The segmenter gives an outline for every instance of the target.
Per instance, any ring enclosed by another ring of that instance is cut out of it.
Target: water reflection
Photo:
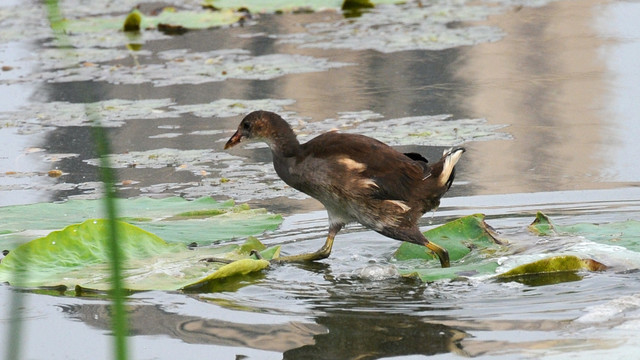
[[[397,281],[369,283],[334,280],[333,285],[326,288],[328,296],[315,296],[307,292],[301,294],[308,306],[308,312],[317,314],[312,322],[296,321],[287,321],[265,322],[259,315],[260,309],[253,309],[241,299],[236,299],[228,303],[212,294],[206,297],[232,311],[239,321],[225,320],[221,318],[187,315],[166,310],[170,305],[133,305],[129,307],[130,332],[135,336],[150,336],[165,335],[188,344],[203,344],[243,348],[281,352],[284,359],[369,359],[416,354],[431,355],[451,352],[465,356],[469,355],[460,343],[470,335],[458,326],[444,325],[442,321],[455,322],[450,319],[425,316],[425,311],[444,310],[440,305],[429,305],[420,287],[413,283],[397,285]],[[85,303],[81,304],[59,305],[63,312],[73,319],[79,320],[93,328],[109,331],[111,322],[111,306],[102,304]],[[328,274],[329,268],[312,267],[312,271]],[[251,321],[253,311],[256,315],[255,322]],[[212,305],[205,309],[210,312]]]
[[[129,307],[129,327],[132,335],[166,335],[189,344],[205,344],[225,346],[246,347],[256,349],[282,352],[314,343],[314,336],[326,332],[325,328],[318,324],[298,322],[289,322],[281,324],[242,323],[177,314],[163,310],[162,306],[143,305]],[[62,311],[72,318],[79,320],[94,328],[109,330],[111,325],[111,306],[99,304],[80,304],[78,305],[61,305]]]
[[[466,354],[459,342],[468,335],[464,332],[441,324],[425,322],[415,316],[371,311],[367,312],[342,310],[331,311],[326,309],[327,315],[316,318],[316,322],[328,329],[327,333],[314,336],[315,344],[305,346],[286,351],[283,355],[283,359],[377,359],[387,357],[418,354],[423,355],[432,355],[451,352],[461,355]]]
[[[606,154],[618,145],[612,135],[616,130],[609,109],[609,97],[611,74],[606,70],[602,49],[606,41],[594,27],[594,8],[600,2],[591,0],[578,2],[554,2],[544,7],[519,9],[511,14],[492,19],[509,34],[500,42],[467,48],[457,72],[458,78],[465,80],[472,90],[467,98],[459,100],[474,116],[487,118],[492,123],[510,123],[509,132],[515,136],[515,142],[474,143],[469,154],[469,179],[484,186],[483,192],[506,193],[601,187],[607,183],[620,180],[607,175],[612,164]],[[639,181],[638,177],[625,179],[629,181]]]

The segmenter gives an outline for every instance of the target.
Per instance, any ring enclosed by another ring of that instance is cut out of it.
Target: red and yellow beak
[[[242,138],[242,133],[241,135],[240,131],[236,131],[232,136],[227,142],[224,147],[225,150],[230,148],[236,145],[241,142]]]

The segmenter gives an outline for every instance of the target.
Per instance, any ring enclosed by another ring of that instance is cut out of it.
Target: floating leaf
[[[417,145],[440,146],[452,146],[472,141],[507,140],[513,138],[507,133],[496,131],[508,125],[487,124],[486,119],[454,119],[448,114],[399,118],[383,120],[377,120],[376,113],[370,114],[365,113],[360,116],[342,115],[337,119],[328,119],[321,122],[309,123],[305,128],[301,129],[304,133],[314,136],[321,132],[327,131],[333,128],[338,128],[341,132],[365,134],[391,145]]]
[[[233,99],[219,99],[209,103],[184,105],[176,105],[170,98],[158,99],[128,100],[114,99],[91,103],[92,108],[98,113],[104,126],[115,127],[124,125],[126,121],[142,119],[176,118],[188,114],[204,118],[219,117],[228,117],[244,115],[255,110],[265,110],[279,113],[285,116],[289,113],[284,111],[284,106],[294,104],[296,100],[288,99],[265,99],[255,100]],[[25,128],[29,127],[35,131],[50,126],[91,126],[92,122],[87,116],[84,104],[61,102],[50,102],[48,103],[31,103],[14,111],[0,112],[0,126],[6,127],[8,126]]]
[[[250,260],[247,251],[249,247],[266,248],[254,238],[244,245],[230,245],[214,248],[197,248],[191,251],[185,244],[170,244],[155,235],[127,223],[117,222],[118,240],[125,259],[124,274],[126,286],[130,290],[176,290],[190,284],[203,284],[218,280],[261,270],[268,266],[268,260]],[[20,246],[9,253],[0,264],[0,282],[6,281],[18,286],[30,287],[55,286],[64,286],[69,289],[78,286],[85,289],[108,290],[110,286],[110,272],[107,264],[109,247],[108,221],[100,219],[92,219],[79,224],[75,224]],[[232,263],[224,266],[219,262],[205,262],[201,259],[213,257],[231,260],[242,260],[237,264]],[[278,253],[278,247],[261,253],[263,257]]]
[[[47,103],[32,103],[15,111],[5,112],[0,112],[0,125],[9,126],[30,127],[37,131],[50,126],[92,126],[92,121],[87,115],[86,108],[87,104],[63,102],[51,102]],[[179,117],[179,113],[166,111],[166,107],[174,104],[171,99],[159,99],[128,100],[116,99],[102,101],[89,104],[96,115],[100,117],[102,125],[108,127],[122,126],[126,120],[143,119],[151,119]]]
[[[410,50],[439,50],[500,40],[505,35],[501,29],[488,26],[462,26],[450,27],[451,23],[467,23],[484,19],[488,16],[503,11],[500,7],[481,5],[471,5],[467,3],[447,2],[443,1],[423,6],[420,2],[406,2],[402,4],[386,6],[379,6],[364,13],[360,17],[309,24],[305,26],[306,32],[302,33],[276,35],[280,42],[298,44],[299,47],[308,48],[362,50],[372,49],[385,53]]]
[[[196,116],[205,118],[216,117],[228,117],[244,115],[256,110],[261,110],[282,113],[283,106],[292,105],[296,101],[291,99],[267,99],[251,100],[229,99],[218,99],[210,103],[204,104],[178,105],[171,106],[171,108],[179,113],[190,113]]]
[[[569,225],[562,225],[554,223],[548,216],[538,211],[535,221],[529,226],[529,230],[539,235],[566,235],[581,236],[589,240],[602,244],[614,245],[621,246],[633,251],[640,252],[640,222],[636,220],[629,220],[620,222],[606,223],[601,224],[581,223]]]
[[[501,280],[516,281],[531,285],[545,285],[569,281],[575,281],[582,278],[575,273],[582,270],[593,271],[605,271],[607,267],[603,264],[592,259],[584,259],[571,255],[562,255],[543,259],[530,263],[519,266],[497,276]]]
[[[113,154],[109,155],[111,166],[115,168],[127,168],[131,167],[140,168],[157,168],[176,167],[176,170],[188,170],[198,175],[202,170],[207,171],[211,171],[214,165],[218,166],[221,164],[230,165],[237,162],[240,158],[225,152],[218,152],[212,149],[192,150],[182,150],[176,149],[162,148],[143,151],[132,151],[121,154]],[[85,160],[88,164],[98,166],[100,162],[98,158]],[[181,164],[187,164],[187,166],[180,168]]]
[[[166,86],[184,84],[199,84],[224,81],[231,79],[267,80],[290,74],[319,72],[354,64],[331,61],[327,59],[295,54],[269,54],[257,56],[251,56],[248,51],[235,49],[225,49],[206,52],[193,52],[187,53],[182,50],[171,50],[159,52],[157,56],[162,59],[163,63],[134,64],[127,66],[122,64],[116,65],[101,63],[94,66],[76,66],[59,69],[55,68],[35,74],[31,77],[25,77],[20,80],[38,82],[103,81],[119,84],[139,84],[152,82],[154,86]]]
[[[268,213],[263,209],[252,209],[246,204],[237,205],[232,201],[219,202],[209,197],[204,197],[191,201],[176,197],[160,199],[143,198],[131,199],[116,199],[116,205],[122,218],[171,242],[181,242],[186,244],[194,242],[203,245],[261,233],[267,230],[275,230],[283,220],[281,216]],[[82,222],[88,218],[104,217],[102,201],[98,200],[70,200],[63,203],[43,203],[4,207],[0,207],[0,233],[6,233],[0,239],[2,249],[11,249],[19,243],[44,235],[43,230],[51,231],[72,224]]]
[[[401,274],[408,276],[417,275],[424,281],[429,281],[450,278],[491,273],[498,267],[497,262],[489,260],[493,253],[502,250],[501,241],[497,239],[497,235],[493,229],[484,222],[484,215],[477,214],[461,218],[425,232],[425,237],[448,250],[452,264],[450,268],[441,268],[436,256],[424,246],[404,242],[393,255],[395,259],[405,262],[400,270]]]
[[[436,257],[426,247],[407,243],[403,243],[393,256],[398,260],[403,260],[401,273],[406,276],[417,276],[425,281],[495,273],[498,267],[494,254],[500,250],[501,256],[507,255],[502,247],[494,232],[483,220],[484,216],[480,214],[461,218],[426,232],[427,238],[448,250],[452,261],[451,268],[440,268]],[[497,276],[501,280],[517,281],[531,285],[542,285],[567,281],[576,281],[582,277],[576,273],[582,270],[593,271],[607,270],[607,266],[594,259],[584,258],[570,253],[536,260],[513,268]],[[634,234],[640,223],[633,221],[603,225],[583,224],[564,226],[554,225],[547,216],[539,212],[528,229],[537,235],[562,234],[581,235],[592,241],[611,244],[611,238],[616,238],[632,248],[637,242],[637,238],[632,235],[625,239],[624,233]],[[415,259],[425,259],[420,262]]]
[[[145,16],[142,22],[142,28],[158,28],[162,25],[185,29],[203,29],[228,25],[234,24],[242,18],[242,14],[229,10],[216,11],[204,10],[199,11],[179,10],[170,7],[166,7],[158,14],[154,16]]]
[[[142,29],[155,29],[160,24],[179,26],[186,29],[202,29],[230,25],[239,21],[242,17],[242,15],[231,10],[217,11],[203,10],[199,11],[183,10],[179,10],[169,7],[164,7],[162,11],[155,15],[143,15],[137,10],[130,12],[126,17],[118,16],[90,16],[74,18],[68,18],[64,20],[63,27],[72,36],[78,36],[79,34],[97,32],[118,31],[122,29],[126,31],[136,31]]]
[[[180,290],[192,292],[192,291],[207,292],[215,291],[217,285],[219,285],[221,281],[232,279],[232,278],[246,275],[250,273],[261,271],[269,266],[269,261],[265,260],[244,259],[238,260],[224,266],[202,279],[187,285]]]
[[[447,249],[452,262],[458,261],[467,255],[473,250],[479,250],[492,248],[501,243],[497,238],[497,234],[484,220],[484,214],[476,214],[460,218],[430,230],[424,233],[429,240]],[[394,256],[397,260],[420,259],[437,260],[437,257],[433,254],[424,246],[405,242],[395,251]]]

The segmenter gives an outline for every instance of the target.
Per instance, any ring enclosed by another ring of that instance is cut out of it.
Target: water
[[[304,14],[262,15],[246,26],[189,32],[179,36],[162,36],[145,42],[137,55],[104,54],[110,67],[168,62],[171,72],[190,59],[177,60],[166,50],[181,49],[202,53],[224,49],[243,49],[251,56],[283,54],[322,58],[331,63],[356,64],[266,78],[234,78],[216,82],[188,79],[172,85],[124,80],[45,82],[23,77],[39,68],[50,72],[40,58],[24,58],[30,48],[43,49],[43,42],[21,38],[1,46],[1,60],[17,69],[0,74],[1,94],[17,94],[2,105],[0,138],[5,147],[0,159],[0,206],[100,196],[88,123],[65,113],[63,102],[157,99],[160,105],[137,109],[131,102],[115,113],[104,112],[115,153],[123,162],[118,171],[122,196],[230,197],[286,215],[281,228],[259,237],[266,244],[282,244],[287,254],[311,251],[321,247],[327,232],[326,214],[319,204],[282,185],[272,169],[268,149],[254,145],[224,153],[222,147],[253,100],[284,114],[303,137],[335,127],[388,134],[400,149],[436,157],[446,145],[463,141],[467,151],[459,164],[455,184],[437,212],[422,219],[424,230],[464,215],[483,212],[488,222],[527,256],[573,247],[571,240],[559,245],[540,242],[524,230],[539,209],[560,223],[604,223],[638,218],[640,199],[638,166],[638,86],[636,66],[640,31],[637,24],[639,5],[633,2],[557,1],[495,4],[483,7],[461,2],[452,11],[459,20],[441,28],[425,20],[429,34],[438,34],[438,42],[401,42],[413,34],[391,25],[383,35],[404,34],[389,47],[363,36],[357,50],[346,49],[328,35],[327,24],[348,29],[355,25],[333,11]],[[633,357],[639,344],[634,334],[640,327],[640,282],[637,262],[596,246],[585,250],[615,266],[605,272],[571,274],[560,282],[532,285],[483,278],[428,284],[395,276],[390,259],[399,243],[352,224],[338,235],[331,258],[314,264],[276,266],[232,291],[208,294],[187,294],[153,291],[130,296],[133,359],[195,358],[312,359],[443,358],[476,357],[498,359]],[[110,355],[109,304],[100,299],[59,297],[26,293],[23,352],[26,358],[73,359],[93,354]],[[461,128],[400,126],[393,119],[446,116]],[[0,336],[6,336],[9,313],[0,314]],[[243,106],[203,106],[222,98]],[[435,129],[444,132],[429,141],[416,135]],[[7,304],[12,288],[1,286],[0,301]],[[474,124],[476,139],[466,138],[464,124]],[[53,179],[46,174],[49,169],[61,169],[65,175]],[[223,58],[209,54],[203,60],[215,63]],[[454,29],[469,30],[462,41]],[[440,7],[429,19],[448,13]],[[366,35],[373,29],[362,26],[357,30]]]

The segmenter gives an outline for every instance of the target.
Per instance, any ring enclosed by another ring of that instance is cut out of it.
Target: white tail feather
[[[459,160],[462,154],[465,150],[462,148],[457,148],[455,149],[451,148],[444,151],[443,156],[445,159],[442,172],[438,178],[438,182],[439,186],[444,186],[447,181],[448,181],[451,174],[455,166]]]

